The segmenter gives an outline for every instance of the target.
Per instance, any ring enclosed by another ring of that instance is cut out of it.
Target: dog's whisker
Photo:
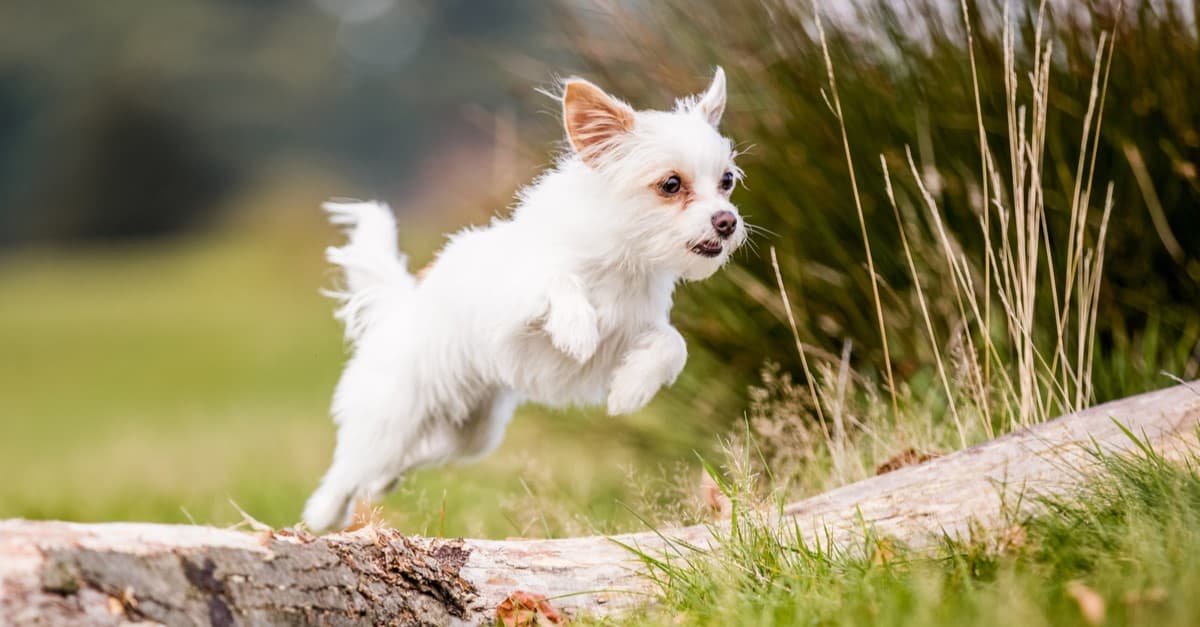
[[[779,233],[773,231],[764,227],[746,224],[746,228],[748,233],[755,235],[759,235],[773,237],[780,237]]]

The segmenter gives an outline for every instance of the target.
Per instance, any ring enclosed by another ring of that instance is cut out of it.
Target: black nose
[[[732,235],[737,225],[737,216],[730,211],[726,210],[722,210],[714,214],[711,219],[711,223],[718,235],[724,238],[728,237]]]

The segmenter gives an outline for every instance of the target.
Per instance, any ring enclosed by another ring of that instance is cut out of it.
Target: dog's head
[[[674,111],[637,111],[584,79],[566,80],[562,99],[565,130],[570,144],[584,164],[598,175],[602,184],[621,199],[615,206],[603,208],[629,253],[690,280],[704,279],[714,273],[746,239],[746,226],[729,198],[741,176],[732,142],[717,131],[726,103],[725,74],[719,67],[709,87],[702,94],[678,100]]]

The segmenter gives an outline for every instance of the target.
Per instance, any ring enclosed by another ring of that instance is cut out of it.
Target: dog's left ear
[[[699,96],[692,109],[703,116],[714,128],[719,126],[726,104],[726,83],[725,74],[722,68],[718,65],[711,83],[703,95]]]

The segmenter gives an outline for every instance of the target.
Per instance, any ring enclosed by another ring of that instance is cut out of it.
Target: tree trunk
[[[0,520],[0,624],[115,624],[138,620],[177,624],[480,624],[494,620],[497,605],[517,590],[549,596],[554,607],[568,614],[606,615],[647,601],[653,589],[638,561],[625,547],[632,546],[651,553],[672,550],[668,538],[704,548],[721,523],[608,537],[502,541],[405,537],[394,531],[372,528],[317,538],[291,530],[252,533],[193,526],[127,523],[85,524]],[[1029,514],[1037,496],[1063,495],[1079,489],[1096,470],[1090,451],[1134,452],[1138,445],[1123,431],[1124,427],[1169,458],[1195,450],[1200,419],[1200,384],[1192,383],[1101,405],[952,454],[855,483],[785,507],[783,521],[800,529],[805,538],[846,544],[861,536],[864,525],[916,547],[948,534],[962,536],[971,525],[1002,529],[1012,517]]]

